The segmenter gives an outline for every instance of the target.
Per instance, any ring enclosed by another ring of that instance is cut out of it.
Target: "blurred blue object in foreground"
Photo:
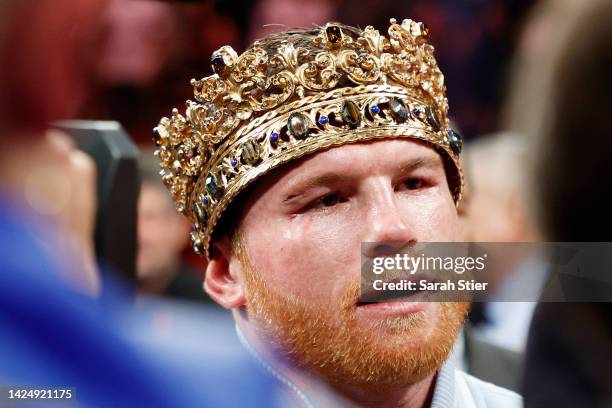
[[[273,380],[251,360],[236,338],[233,325],[229,317],[203,308],[186,308],[179,304],[145,303],[135,311],[124,308],[129,303],[118,294],[124,291],[106,291],[112,303],[119,306],[111,308],[102,307],[109,299],[102,303],[78,294],[65,285],[57,265],[37,239],[45,230],[8,202],[0,199],[0,385],[13,387],[75,387],[77,405],[96,407],[182,407],[190,406],[211,407],[275,406],[277,399]]]

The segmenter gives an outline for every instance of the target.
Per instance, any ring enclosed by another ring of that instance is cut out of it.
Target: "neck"
[[[269,370],[274,371],[273,375],[282,383],[291,389],[298,399],[306,399],[305,406],[311,405],[313,400],[323,400],[328,404],[313,404],[317,405],[328,405],[342,407],[379,407],[383,408],[408,407],[428,407],[431,403],[435,386],[435,371],[423,379],[407,386],[400,386],[396,389],[383,394],[374,395],[355,388],[349,390],[337,387],[332,384],[326,384],[324,380],[311,372],[292,363],[280,353],[273,352],[263,333],[246,318],[244,312],[234,312],[237,329],[245,345],[258,361]]]
[[[407,407],[415,407],[420,408],[429,407],[432,401],[435,385],[435,373],[432,373],[424,379],[420,381],[390,392],[383,394],[375,395],[362,394],[348,397],[360,407],[377,407],[384,408]]]

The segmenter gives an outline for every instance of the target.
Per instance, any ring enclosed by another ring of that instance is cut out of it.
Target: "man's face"
[[[381,392],[422,379],[436,369],[446,357],[463,320],[466,305],[460,304],[426,302],[415,305],[409,312],[388,303],[369,306],[359,304],[362,242],[398,241],[411,242],[455,241],[461,236],[455,205],[447,184],[443,161],[433,149],[424,144],[411,140],[389,139],[381,141],[345,145],[321,152],[285,167],[262,180],[249,195],[239,230],[237,247],[229,266],[238,269],[244,283],[248,316],[265,332],[270,341],[289,355],[295,363],[317,372],[328,381],[351,392],[368,389]]]
[[[142,186],[139,198],[138,211],[138,243],[137,272],[139,281],[162,279],[176,272],[181,252],[188,244],[188,238],[189,224],[174,209],[166,191],[162,187],[145,182]]]

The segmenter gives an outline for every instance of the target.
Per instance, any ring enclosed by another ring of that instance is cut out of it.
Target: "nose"
[[[379,179],[371,183],[368,187],[368,191],[365,195],[364,211],[366,215],[364,220],[366,227],[363,235],[362,250],[363,256],[371,258],[390,255],[400,252],[405,248],[416,244],[417,240],[416,232],[406,221],[406,216],[398,206],[394,189],[389,180]]]

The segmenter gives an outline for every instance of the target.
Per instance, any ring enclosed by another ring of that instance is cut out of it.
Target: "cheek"
[[[346,285],[347,277],[347,257],[359,255],[359,246],[349,241],[351,224],[340,217],[329,217],[321,218],[301,216],[292,219],[280,217],[276,218],[271,217],[251,225],[243,231],[252,262],[271,288],[286,295],[298,296],[304,300],[323,302],[329,301],[332,293],[339,291]],[[360,269],[356,269],[358,275]]]
[[[415,232],[416,238],[421,242],[451,242],[463,240],[463,235],[461,225],[455,204],[451,197],[442,191],[439,191],[412,201],[404,203],[404,207],[405,221]]]

